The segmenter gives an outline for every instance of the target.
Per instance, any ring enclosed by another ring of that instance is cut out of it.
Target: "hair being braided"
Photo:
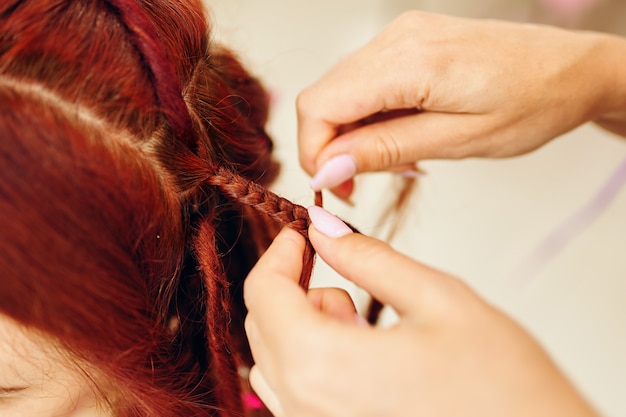
[[[229,200],[251,208],[273,219],[280,224],[295,229],[306,238],[310,221],[306,209],[274,194],[261,185],[231,168],[241,166],[243,171],[251,172],[257,160],[246,162],[247,155],[234,153],[231,161],[223,152],[217,136],[228,132],[219,131],[230,124],[205,120],[206,111],[196,110],[193,102],[197,100],[201,104],[222,101],[222,109],[211,109],[215,117],[236,120],[242,117],[259,117],[259,113],[249,110],[246,100],[237,100],[237,92],[203,100],[198,98],[203,94],[212,94],[201,85],[203,81],[211,85],[211,90],[233,91],[232,77],[215,78],[216,69],[207,58],[201,56],[195,67],[191,84],[182,88],[160,43],[155,30],[142,8],[133,0],[110,0],[109,4],[113,6],[148,68],[160,109],[177,139],[187,150],[175,145],[161,153],[161,160],[175,173],[180,191],[196,210],[196,222],[191,253],[204,277],[204,283],[207,293],[206,319],[209,327],[206,332],[212,365],[215,395],[219,405],[219,413],[225,415],[243,414],[239,377],[237,373],[238,361],[250,361],[244,335],[237,335],[242,329],[232,329],[233,314],[240,327],[245,314],[244,307],[240,292],[241,282],[233,282],[233,274],[242,279],[254,262],[252,258],[249,266],[235,266],[236,274],[229,272],[220,248],[219,239],[233,234],[232,230],[224,233],[220,217],[213,213],[221,198],[212,194],[206,187],[212,187]],[[313,268],[315,252],[307,238],[300,285],[307,289]],[[256,141],[262,155],[271,152],[271,143],[262,130],[252,128],[249,140]],[[231,260],[237,255],[250,257],[251,250],[259,254],[260,249],[234,250],[236,243],[230,240],[222,250],[231,254]],[[218,53],[226,72],[237,68],[227,54]],[[214,202],[205,209],[201,208],[207,198]],[[240,227],[246,229],[252,227],[244,221]],[[231,289],[234,285],[237,295],[232,299]],[[236,259],[237,264],[244,263],[242,259]],[[264,116],[256,124],[264,123]],[[185,97],[192,103],[185,103]]]
[[[237,367],[251,360],[241,325],[245,314],[241,291],[241,282],[257,258],[249,253],[260,254],[273,236],[264,231],[266,236],[255,236],[255,221],[245,217],[242,207],[249,207],[283,226],[291,227],[306,238],[302,273],[299,283],[306,291],[312,274],[315,252],[308,239],[309,216],[306,209],[277,195],[256,180],[258,175],[256,167],[266,166],[271,150],[271,142],[261,127],[265,123],[266,112],[251,107],[251,102],[238,94],[240,89],[248,89],[250,94],[259,94],[255,89],[258,84],[239,74],[240,68],[226,51],[219,49],[200,57],[187,84],[181,84],[158,39],[157,33],[142,7],[134,0],[108,0],[109,4],[115,9],[148,68],[160,109],[178,143],[165,148],[159,155],[163,165],[173,171],[180,192],[195,212],[190,214],[194,236],[190,253],[203,276],[208,299],[205,315],[209,327],[206,331],[215,381],[215,393],[219,406],[219,413],[225,415],[242,415],[241,392]],[[247,144],[240,149],[226,150],[219,137],[236,137]],[[251,235],[261,244],[256,248],[226,236],[241,234]],[[228,131],[241,118],[251,119],[250,128],[244,132]],[[224,229],[226,222],[220,223],[227,216],[231,218],[242,217],[238,231]],[[375,322],[381,304],[374,302],[367,318]],[[207,109],[202,107],[213,102],[221,102],[223,107]],[[276,174],[270,170],[262,181],[266,183]],[[207,121],[207,113],[226,122]],[[250,156],[249,148],[258,149],[257,156]],[[316,204],[321,205],[321,193],[316,195]],[[217,206],[226,207],[218,215]]]
[[[259,184],[246,179],[221,166],[216,169],[215,174],[207,179],[208,183],[217,187],[226,195],[260,212],[268,215],[280,223],[297,231],[305,237],[306,242],[303,271],[299,282],[303,289],[308,288],[313,266],[314,249],[308,240],[308,228],[310,222],[307,209],[275,194]]]
[[[194,124],[180,88],[170,64],[158,40],[155,30],[144,12],[135,0],[109,0],[110,4],[118,11],[121,20],[128,29],[132,39],[143,57],[152,75],[154,87],[162,113],[168,121],[176,137],[183,143],[187,144],[192,150],[196,149],[197,135],[191,128]],[[293,228],[306,238],[309,247],[307,230],[310,222],[306,208],[280,197],[263,186],[244,177],[240,174],[223,166],[211,166],[211,156],[205,154],[206,169],[213,174],[205,179],[207,183],[215,186],[231,198],[273,218],[281,224]],[[300,283],[306,289],[311,271],[306,268]],[[314,252],[311,247],[308,252],[312,255]],[[269,146],[270,142],[265,142],[263,146]]]

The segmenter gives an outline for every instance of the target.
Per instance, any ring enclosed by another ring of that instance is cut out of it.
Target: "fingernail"
[[[352,177],[356,174],[356,163],[353,157],[347,154],[341,154],[343,155],[336,156],[324,163],[311,180],[310,185],[313,190],[318,191],[323,189],[336,187]]]
[[[411,178],[415,179],[423,177],[425,175],[423,172],[415,170],[405,170],[407,171],[398,172],[397,175],[398,175],[405,178]]]
[[[324,209],[318,206],[312,206],[307,209],[312,223],[317,230],[328,237],[335,238],[347,235],[353,231],[341,220]]]

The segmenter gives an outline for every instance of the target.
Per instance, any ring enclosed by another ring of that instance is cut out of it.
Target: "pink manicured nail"
[[[402,177],[409,178],[411,178],[416,179],[421,178],[425,175],[423,172],[415,170],[407,170],[405,171],[399,172],[396,174]]]
[[[342,221],[324,209],[318,206],[310,206],[308,211],[311,221],[316,229],[323,234],[329,237],[334,238],[345,236],[353,231]]]
[[[356,174],[356,163],[353,157],[347,154],[343,154],[332,158],[325,163],[321,167],[311,180],[310,185],[313,190],[318,191],[327,188],[332,188],[341,184],[352,177]]]

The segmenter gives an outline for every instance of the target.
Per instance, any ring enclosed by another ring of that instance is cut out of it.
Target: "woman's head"
[[[51,343],[47,337],[25,329],[22,325],[0,314],[0,387],[0,410],[3,416],[18,417],[59,417],[110,417],[113,411],[102,401],[98,400],[97,395],[99,388],[95,385],[95,381],[89,377],[67,357],[66,352]],[[90,369],[85,365],[84,370]]]
[[[278,172],[264,127],[267,116],[267,100],[261,87],[228,51],[211,44],[200,1],[15,0],[0,5],[0,263],[0,318],[62,353],[80,376],[91,381],[102,410],[109,408],[115,416],[172,416],[235,415],[242,412],[237,366],[248,360],[242,328],[241,282],[273,234],[276,225],[264,214],[253,215],[248,206],[260,208],[278,220],[305,228],[307,222],[303,210],[277,198],[250,180],[266,185]]]

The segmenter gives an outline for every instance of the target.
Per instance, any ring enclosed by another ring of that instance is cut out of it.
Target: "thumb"
[[[476,151],[467,148],[479,146],[469,139],[482,129],[478,115],[428,112],[405,114],[362,126],[346,133],[329,142],[320,152],[317,158],[318,169],[310,182],[314,190],[336,187],[359,173],[392,170],[399,166],[409,166],[423,159],[450,159],[461,158]]]
[[[406,316],[428,308],[436,299],[438,303],[443,299],[444,289],[454,278],[417,262],[393,249],[387,244],[376,239],[352,232],[345,224],[322,208],[313,206],[308,209],[313,225],[309,230],[309,237],[319,256],[332,268],[344,277],[363,289],[382,302],[393,307],[400,316]]]

